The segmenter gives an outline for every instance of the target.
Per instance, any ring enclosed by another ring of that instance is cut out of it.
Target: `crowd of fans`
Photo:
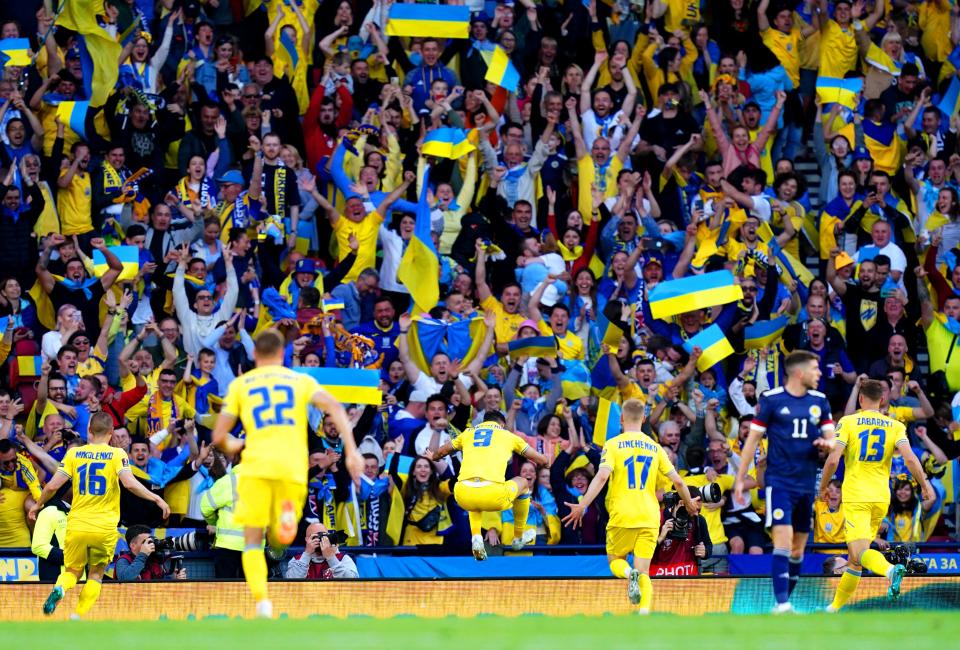
[[[121,517],[132,550],[118,560],[118,574],[144,572],[152,526],[212,527],[218,575],[237,575],[242,541],[232,523],[234,462],[207,444],[227,384],[252,366],[252,334],[271,323],[287,334],[290,366],[372,368],[381,371],[383,402],[350,408],[354,433],[367,462],[364,481],[354,487],[340,463],[340,433],[318,413],[311,414],[311,480],[302,539],[308,548],[284,569],[287,576],[355,573],[322,533],[339,530],[346,545],[418,545],[424,553],[459,552],[469,537],[466,517],[451,497],[458,461],[432,463],[424,455],[491,411],[503,411],[511,429],[554,460],[546,470],[518,461],[507,470],[534,486],[530,519],[539,544],[602,544],[606,518],[602,501],[590,507],[579,530],[560,526],[566,503],[583,495],[600,459],[594,431],[599,400],[646,399],[648,428],[694,487],[717,482],[724,497],[702,509],[711,549],[705,568],[724,571],[724,555],[768,550],[762,486],[764,447],[755,456],[751,497],[736,503],[730,490],[759,394],[782,383],[781,360],[789,350],[811,350],[821,357],[821,386],[838,417],[855,409],[858,384],[866,376],[885,380],[889,412],[905,423],[939,494],[925,502],[902,463],[893,465],[891,509],[878,543],[945,538],[960,440],[954,407],[960,404],[960,158],[956,98],[960,9],[946,0],[877,2],[698,0],[494,2],[471,0],[468,39],[387,36],[390,1],[110,0],[90,3],[104,34],[123,43],[117,85],[88,110],[82,135],[57,107],[64,102],[91,99],[84,56],[48,1],[24,0],[0,7],[0,37],[30,39],[31,65],[5,65],[0,83],[0,326],[5,329],[0,347],[0,547],[29,547],[55,570],[70,498],[67,491],[29,527],[24,513],[69,446],[83,444],[91,412],[108,411],[137,478],[171,504],[171,520],[143,500],[124,498]],[[409,241],[427,162],[432,239],[440,255],[440,305],[412,318],[410,292],[396,276]],[[648,293],[660,283],[722,269],[733,271],[743,299],[663,320],[652,317]],[[842,542],[842,476],[816,508],[815,542]],[[465,129],[473,150],[454,160],[419,155],[424,136],[441,127]],[[700,350],[683,344],[713,322],[720,324],[735,353],[699,371]],[[491,44],[501,47],[521,77],[516,90],[485,81]],[[534,336],[553,337],[558,351],[538,357],[511,355],[510,342]],[[861,81],[853,108],[817,91],[823,80]],[[427,326],[450,328],[443,352],[422,359],[420,336]],[[492,548],[514,537],[510,510],[484,524]],[[746,328],[785,316],[785,326],[773,340],[751,346]],[[613,348],[603,343],[608,325],[626,333]],[[797,159],[815,159],[815,175],[798,171]],[[139,248],[137,259],[120,259],[117,245]],[[452,334],[466,320],[469,337]]]

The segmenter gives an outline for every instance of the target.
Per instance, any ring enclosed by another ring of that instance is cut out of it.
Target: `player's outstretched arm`
[[[445,443],[437,449],[427,449],[424,454],[424,456],[433,462],[435,462],[451,454],[454,450],[451,442]]]
[[[237,420],[237,416],[226,412],[221,411],[218,417],[212,436],[212,444],[228,455],[236,455],[243,449],[244,443],[230,434],[236,424]]]
[[[591,482],[587,491],[582,498],[579,503],[568,503],[564,504],[570,509],[570,513],[561,521],[566,525],[572,525],[573,529],[579,527],[581,521],[585,511],[597,497],[605,485],[611,474],[611,470],[606,467],[601,467]]]
[[[45,486],[40,496],[28,512],[28,521],[35,522],[38,515],[45,505],[69,479],[67,475],[61,472],[54,472],[52,477]]]
[[[699,503],[692,498],[687,486],[677,472],[673,471],[668,476],[673,483],[676,490],[680,495],[687,511],[692,516],[696,516],[699,512]]]
[[[133,475],[131,471],[124,471],[119,474],[119,479],[123,486],[137,497],[154,503],[161,509],[163,519],[167,519],[170,514],[170,507],[163,499],[143,486]]]
[[[844,447],[840,446],[835,446],[827,458],[822,471],[819,489],[819,493],[822,499],[826,501],[826,494],[827,488],[835,473],[839,465],[840,460],[844,452]]]
[[[908,443],[901,443],[898,447],[904,461],[911,474],[917,481],[921,483],[922,498],[924,502],[933,501],[936,496],[933,488],[926,476],[926,474],[919,460]]]
[[[734,492],[736,500],[741,502],[744,488],[744,480],[755,453],[757,447],[763,436],[764,431],[751,425],[750,432],[742,447],[740,465],[738,468],[734,486]]]
[[[350,422],[346,412],[342,405],[326,391],[321,389],[314,393],[311,400],[314,406],[322,410],[325,415],[332,418],[343,442],[347,468],[352,478],[356,481],[362,476],[364,461],[358,451]]]
[[[523,451],[523,456],[543,468],[549,468],[550,464],[550,461],[547,456],[539,452],[528,446],[527,449]]]

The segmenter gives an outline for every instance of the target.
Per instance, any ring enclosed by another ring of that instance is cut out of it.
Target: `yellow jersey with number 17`
[[[909,445],[904,424],[877,411],[866,410],[840,418],[836,426],[836,444],[844,447],[845,471],[843,485],[843,502],[850,503],[888,502],[890,498],[889,481],[892,460],[896,449],[902,445]]]
[[[505,470],[514,453],[522,455],[529,445],[524,439],[492,422],[484,422],[475,427],[467,429],[452,441],[452,448],[462,451],[462,461],[459,473],[460,480],[478,479],[501,483],[505,481]]]
[[[221,412],[240,418],[245,434],[245,447],[242,456],[245,477],[279,480],[305,485],[308,480],[308,408],[314,395],[323,389],[313,377],[280,366],[261,366],[236,378],[229,386]]]
[[[660,508],[656,493],[658,478],[668,476],[676,470],[660,445],[641,432],[625,432],[605,442],[602,452],[600,466],[611,471],[606,500],[610,527],[633,528],[660,528]]]
[[[120,518],[120,500],[119,477],[121,473],[130,471],[126,451],[105,444],[89,444],[68,449],[57,471],[70,479],[73,485],[71,507],[68,517],[68,530],[84,532],[115,532]]]

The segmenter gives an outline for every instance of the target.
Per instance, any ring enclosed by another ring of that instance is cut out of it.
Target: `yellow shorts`
[[[847,543],[858,540],[873,540],[876,536],[880,525],[888,510],[889,504],[885,502],[866,502],[854,503],[842,502],[841,507],[844,517],[844,527],[845,539]]]
[[[513,480],[500,483],[492,482],[474,482],[470,480],[457,482],[454,487],[454,493],[456,500],[460,507],[469,512],[499,512],[511,508],[519,493],[519,485]]]
[[[68,523],[64,545],[64,567],[80,572],[88,565],[92,567],[105,566],[111,562],[114,556],[119,534],[117,530],[107,531],[83,531],[71,530]]]
[[[606,533],[606,551],[608,555],[624,558],[631,553],[637,558],[646,559],[651,559],[655,549],[659,530],[655,528],[634,528],[608,527]]]
[[[295,515],[299,521],[307,494],[307,485],[288,481],[245,476],[241,474],[238,478],[237,491],[238,502],[235,509],[235,522],[246,527],[266,529],[279,521],[284,501],[289,500],[293,503]]]

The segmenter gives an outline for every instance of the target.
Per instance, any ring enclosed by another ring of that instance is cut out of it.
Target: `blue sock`
[[[789,599],[789,579],[790,575],[789,564],[790,549],[774,548],[771,565],[771,574],[774,594],[778,604],[786,603]]]
[[[791,596],[798,583],[803,561],[803,557],[802,555],[798,558],[791,557],[789,560],[789,586],[788,597]]]

